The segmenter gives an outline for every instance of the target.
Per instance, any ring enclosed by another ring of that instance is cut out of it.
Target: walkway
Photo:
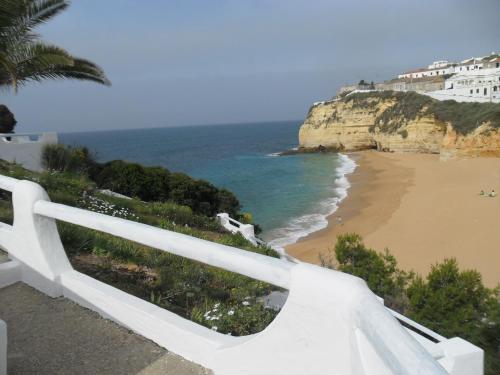
[[[20,375],[35,374],[72,374],[130,374],[153,375],[157,374],[178,375],[208,375],[210,372],[171,353],[151,342],[101,317],[95,313],[79,306],[63,298],[52,299],[22,283],[18,283],[0,290],[0,318],[8,324],[8,373]]]

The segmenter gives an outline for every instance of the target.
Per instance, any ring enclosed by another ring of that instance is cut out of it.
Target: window
[[[497,86],[494,86],[493,91],[497,92],[495,91],[497,91]]]
[[[479,93],[479,89],[476,89],[476,93]]]
[[[500,66],[500,62],[497,62],[496,64],[496,68],[499,68]]]
[[[471,89],[470,92],[470,94],[473,94],[473,89]]]
[[[487,95],[487,88],[484,88],[484,95]]]

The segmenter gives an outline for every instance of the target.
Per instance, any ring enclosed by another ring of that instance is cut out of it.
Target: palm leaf
[[[34,31],[35,27],[50,20],[69,6],[69,2],[65,0],[0,0],[0,87],[13,87],[16,92],[18,87],[28,82],[39,81],[47,79],[74,79],[91,81],[107,85],[111,84],[100,67],[90,61],[74,57],[63,49],[56,46],[46,44],[40,41],[40,37]]]

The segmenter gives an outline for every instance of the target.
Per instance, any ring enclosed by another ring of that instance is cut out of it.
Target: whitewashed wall
[[[48,144],[57,144],[58,138],[56,133],[43,133],[41,134],[0,134],[0,159],[17,163],[28,169],[35,171],[42,171],[41,152],[44,146]]]

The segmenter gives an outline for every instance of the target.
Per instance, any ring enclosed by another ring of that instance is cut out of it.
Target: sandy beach
[[[337,212],[328,218],[329,226],[302,239],[298,243],[285,247],[290,255],[307,262],[318,263],[320,253],[327,253],[334,245],[339,234],[353,232],[360,234],[367,245],[379,251],[387,247],[396,257],[400,267],[407,270],[413,270],[424,276],[430,269],[431,265],[446,258],[456,257],[462,269],[475,269],[482,273],[486,286],[493,287],[500,282],[500,196],[490,198],[479,196],[480,190],[500,192],[500,158],[486,158],[440,161],[438,155],[381,153],[372,151],[351,154],[359,165],[355,173],[349,176],[351,186],[348,197],[342,202]]]

